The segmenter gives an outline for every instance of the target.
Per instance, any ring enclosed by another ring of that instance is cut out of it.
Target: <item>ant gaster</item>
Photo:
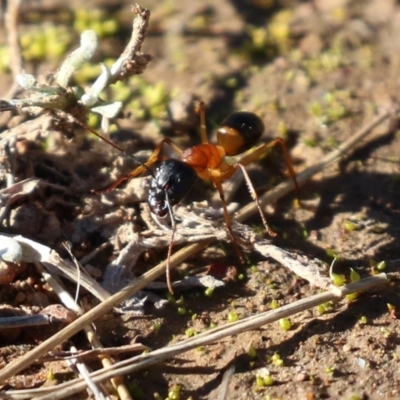
[[[262,156],[270,148],[277,144],[281,146],[286,163],[298,196],[299,189],[292,163],[285,141],[279,137],[267,143],[256,146],[265,128],[261,119],[255,114],[248,112],[236,112],[226,118],[217,131],[217,145],[208,142],[205,120],[205,108],[204,103],[200,101],[199,108],[201,127],[201,144],[182,150],[168,138],[164,138],[155,149],[147,161],[119,179],[106,190],[109,191],[119,186],[122,182],[132,179],[149,171],[153,177],[149,191],[148,202],[152,212],[158,216],[170,215],[172,231],[171,240],[168,250],[166,271],[168,288],[173,293],[169,275],[170,257],[171,257],[176,224],[171,207],[180,202],[192,187],[197,177],[211,181],[219,193],[223,207],[225,222],[240,260],[244,260],[233,231],[221,182],[228,180],[240,168],[244,176],[250,193],[257,206],[263,223],[267,231],[272,236],[276,235],[269,227],[260,206],[257,194],[244,167]],[[162,154],[163,144],[167,144],[179,155],[179,159],[165,159]],[[228,156],[238,156],[246,151],[246,153],[235,162],[231,164],[224,158]],[[149,170],[155,163],[159,163],[154,173]]]

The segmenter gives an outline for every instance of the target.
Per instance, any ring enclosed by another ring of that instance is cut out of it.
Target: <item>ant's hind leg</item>
[[[249,164],[254,161],[258,160],[263,154],[265,154],[268,149],[278,144],[281,146],[286,164],[290,175],[293,181],[297,199],[298,199],[300,203],[300,191],[293,165],[290,155],[285,142],[283,139],[278,137],[273,140],[258,147],[254,149],[236,162],[245,166]]]
[[[269,226],[267,222],[264,214],[262,210],[260,205],[258,196],[256,192],[249,176],[244,166],[240,164],[238,164],[238,166],[241,170],[244,176],[246,183],[247,186],[251,196],[253,199],[257,207],[264,226],[270,236],[274,237],[276,234]]]

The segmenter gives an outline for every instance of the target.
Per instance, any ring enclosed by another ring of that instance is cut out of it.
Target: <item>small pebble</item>
[[[0,285],[4,285],[12,283],[15,277],[15,264],[9,263],[2,261],[0,261]]]
[[[295,377],[295,380],[298,382],[302,382],[307,380],[308,379],[308,375],[304,372],[302,372],[298,373]]]
[[[351,345],[347,344],[345,344],[342,349],[343,349],[344,352],[348,352],[352,350],[352,349]]]
[[[32,303],[30,304],[42,307],[46,307],[50,304],[49,300],[47,296],[44,292],[35,292],[33,296]]]
[[[26,298],[26,296],[24,292],[18,292],[18,293],[15,298],[14,301],[15,304],[19,304],[23,303]]]
[[[102,271],[100,269],[93,266],[89,264],[86,264],[84,268],[92,277],[96,278],[100,278],[102,275]]]

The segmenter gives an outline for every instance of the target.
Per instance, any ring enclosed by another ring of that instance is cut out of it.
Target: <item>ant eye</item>
[[[168,199],[170,207],[180,202],[189,191],[193,185],[197,177],[197,175],[194,169],[181,161],[174,159],[170,159],[160,163],[155,172],[154,178],[151,183],[148,198],[148,202],[152,212],[161,217],[166,215],[168,212]]]

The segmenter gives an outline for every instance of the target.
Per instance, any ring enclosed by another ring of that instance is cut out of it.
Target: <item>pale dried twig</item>
[[[235,367],[236,366],[232,365],[224,372],[222,379],[221,384],[219,388],[218,400],[225,400],[229,397],[227,397],[228,389],[229,382],[235,371]]]
[[[253,249],[255,250],[265,257],[273,259],[297,275],[306,280],[312,285],[319,288],[327,290],[328,288],[332,288],[332,283],[327,273],[327,268],[325,263],[317,259],[311,260],[309,257],[285,250],[273,244],[268,239],[261,239],[255,235],[253,230],[246,225],[235,223],[234,226],[235,232],[240,233],[248,243],[252,244]]]
[[[77,281],[77,273],[74,265],[62,259],[57,252],[49,247],[19,235],[10,235],[2,234],[12,239],[18,243],[22,249],[22,253],[20,255],[20,262],[39,262],[45,266],[52,272],[56,271],[60,272],[71,279],[75,282]],[[82,273],[81,278],[81,285],[84,287],[96,297],[101,300],[107,299],[110,296],[108,292],[92,278],[87,273]]]
[[[10,363],[6,369],[0,370],[0,383],[14,375],[26,367],[27,363],[31,363],[53,349],[57,345],[81,330],[86,326],[111,310],[116,305],[133,295],[153,281],[165,273],[166,262],[165,261],[144,274],[136,281],[130,284],[89,311],[53,336],[43,342],[20,358]],[[191,247],[196,247],[196,243],[174,254],[171,258],[171,267],[178,265],[186,259],[191,250]]]
[[[39,262],[35,262],[36,267],[45,279],[50,285],[63,303],[71,310],[75,311],[78,315],[82,315],[83,311],[82,309],[65,289],[62,283],[58,278],[47,273],[43,268]],[[129,392],[120,377],[111,378],[111,382],[119,394],[121,400],[130,399]],[[91,325],[84,326],[84,329],[89,342],[94,348],[99,349],[103,347]],[[110,367],[113,363],[111,358],[106,355],[100,357],[103,367]],[[27,362],[31,363],[28,359]]]
[[[97,384],[93,382],[90,376],[90,373],[88,369],[85,364],[81,362],[78,358],[75,357],[66,361],[72,367],[78,371],[80,375],[84,380],[87,385],[88,389],[90,390],[93,395],[95,400],[105,400],[106,398],[101,389]],[[75,351],[77,350],[73,345],[70,351]]]
[[[58,360],[65,360],[78,357],[81,358],[93,358],[97,357],[101,355],[110,355],[126,354],[132,352],[141,352],[147,350],[149,352],[150,348],[140,343],[135,343],[127,345],[123,345],[116,347],[109,347],[97,348],[89,350],[78,350],[72,354],[72,351],[62,351],[52,352],[37,361],[42,362],[46,362]]]
[[[115,83],[116,81],[125,79],[132,75],[142,73],[152,58],[149,54],[144,54],[140,52],[142,44],[145,38],[150,16],[150,11],[142,8],[137,4],[134,4],[133,9],[137,16],[134,20],[133,23],[131,38],[123,53],[110,69],[111,75],[109,79],[109,84]]]

